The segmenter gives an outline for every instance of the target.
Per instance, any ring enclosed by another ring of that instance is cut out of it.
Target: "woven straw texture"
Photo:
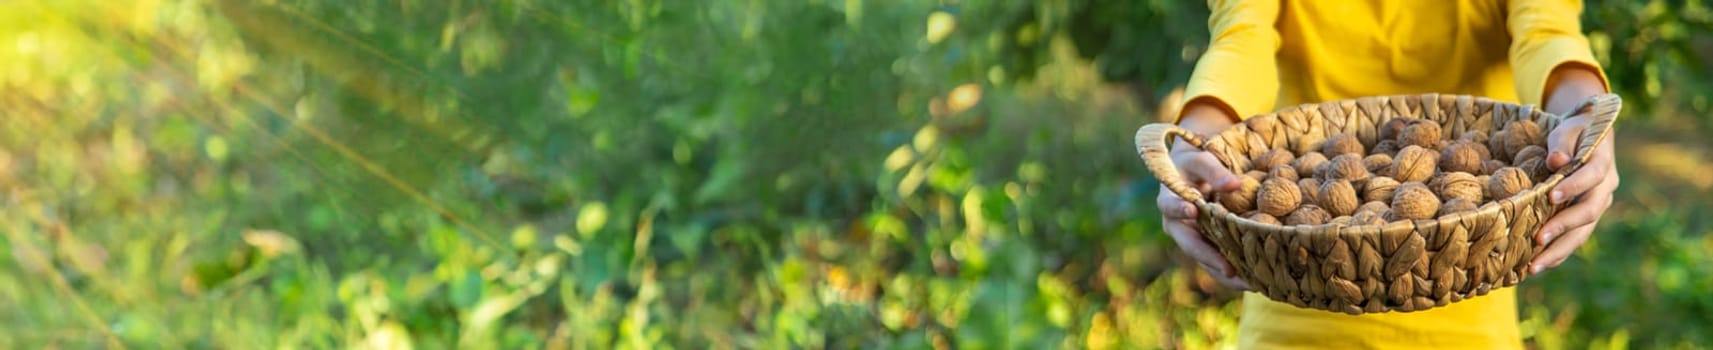
[[[1578,143],[1572,164],[1516,196],[1486,202],[1475,211],[1454,214],[1431,220],[1395,221],[1382,225],[1347,225],[1283,226],[1252,221],[1213,204],[1180,176],[1170,159],[1167,146],[1176,137],[1213,154],[1233,170],[1247,169],[1250,157],[1274,149],[1312,149],[1333,134],[1354,134],[1366,145],[1375,145],[1382,124],[1393,118],[1425,118],[1442,124],[1442,140],[1471,131],[1493,134],[1512,121],[1531,119],[1550,131],[1563,119],[1532,107],[1461,95],[1424,94],[1365,98],[1296,106],[1252,118],[1219,134],[1202,138],[1170,124],[1150,124],[1138,131],[1136,145],[1149,170],[1169,189],[1201,209],[1197,219],[1202,233],[1256,291],[1272,299],[1301,307],[1353,314],[1425,310],[1480,295],[1518,283],[1529,275],[1529,263],[1540,250],[1533,238],[1546,219],[1565,207],[1551,204],[1548,195],[1566,175],[1582,165],[1606,136],[1622,105],[1616,95],[1595,96],[1579,108],[1592,119]]]

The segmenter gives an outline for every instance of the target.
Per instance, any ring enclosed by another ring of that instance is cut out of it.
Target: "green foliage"
[[[1081,348],[1224,347],[1235,341],[1237,296],[1183,263],[1150,204],[1158,184],[1143,176],[1129,137],[1159,95],[1181,83],[1206,37],[1203,6],[1166,1],[931,2],[799,1],[750,2],[346,1],[160,1],[117,3],[82,1],[0,1],[0,148],[0,249],[1,347],[253,348],[257,347],[484,348]],[[1612,216],[1594,245],[1566,267],[1524,287],[1528,340],[1544,347],[1628,343],[1657,347],[1706,345],[1708,224],[1701,204]],[[1656,66],[1669,88],[1697,55],[1663,49],[1627,59],[1684,56]],[[1696,106],[1694,89],[1666,89],[1657,105]],[[1614,87],[1647,90],[1629,77],[1639,73],[1614,68]],[[1669,30],[1612,31],[1615,44]],[[1705,16],[1687,10],[1666,12],[1687,24]],[[1703,36],[1659,36],[1665,42],[1693,44]],[[1140,90],[1113,89],[1101,80],[1130,82]]]

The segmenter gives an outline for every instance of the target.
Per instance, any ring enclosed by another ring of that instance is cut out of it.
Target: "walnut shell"
[[[1245,173],[1246,177],[1252,178],[1258,181],[1264,180],[1268,178],[1269,174],[1266,172],[1258,170],[1252,170]]]
[[[1393,197],[1391,209],[1394,220],[1432,219],[1438,211],[1441,203],[1438,197],[1424,184],[1417,182],[1411,182],[1400,185]]]
[[[1383,225],[1388,222],[1378,210],[1374,212],[1360,212],[1351,216],[1351,225]]]
[[[1465,212],[1474,212],[1477,208],[1475,202],[1460,198],[1456,199],[1452,199],[1444,203],[1437,214],[1437,216],[1441,217],[1453,214]]]
[[[1352,214],[1355,212],[1360,203],[1354,188],[1349,181],[1343,180],[1330,180],[1323,183],[1319,190],[1318,202],[1323,209],[1333,216],[1344,216]]]
[[[1295,181],[1299,180],[1299,175],[1292,166],[1280,166],[1272,169],[1267,175],[1272,177]]]
[[[1443,138],[1440,125],[1434,121],[1422,119],[1418,119],[1417,121],[1409,123],[1400,132],[1397,139],[1399,144],[1404,146],[1408,146],[1412,145],[1430,149],[1438,149]]]
[[[1262,183],[1257,195],[1257,202],[1258,210],[1269,215],[1278,216],[1284,216],[1295,210],[1302,202],[1302,192],[1295,183],[1281,179],[1269,179]]]
[[[1490,150],[1490,156],[1494,159],[1506,162],[1511,160],[1511,156],[1515,154],[1514,152],[1507,153],[1509,136],[1509,130],[1502,130],[1492,134],[1487,142]]]
[[[1485,145],[1489,138],[1489,136],[1487,133],[1476,131],[1466,131],[1458,140],[1465,141],[1469,141],[1474,143],[1481,144]]]
[[[1538,182],[1543,180],[1552,173],[1551,172],[1546,165],[1545,158],[1543,157],[1537,157],[1535,158],[1527,159],[1518,164],[1517,167],[1524,170],[1529,176],[1532,181]]]
[[[1379,128],[1379,137],[1383,140],[1395,140],[1401,132],[1404,127],[1409,124],[1411,119],[1401,118],[1393,118],[1383,123]]]
[[[1520,168],[1514,167],[1505,167],[1494,173],[1490,178],[1487,184],[1489,195],[1496,200],[1509,198],[1531,187],[1532,183],[1526,171]]]
[[[1481,172],[1482,163],[1487,159],[1487,155],[1480,145],[1469,141],[1456,141],[1444,148],[1441,153],[1439,160],[1440,171],[1475,173]]]
[[[1288,151],[1276,149],[1264,153],[1253,161],[1251,168],[1256,170],[1269,171],[1274,168],[1283,165],[1290,164],[1295,158],[1293,154]]]
[[[1437,163],[1438,154],[1425,148],[1413,145],[1406,147],[1394,158],[1390,172],[1397,181],[1404,182],[1419,182],[1428,180],[1434,173]]]
[[[1290,213],[1284,220],[1285,225],[1317,225],[1326,223],[1332,219],[1332,216],[1325,210],[1313,204],[1305,205]]]
[[[1376,154],[1395,155],[1400,148],[1398,143],[1394,140],[1386,139],[1377,142],[1370,152],[1372,154]]]
[[[1532,159],[1544,159],[1547,154],[1547,150],[1543,147],[1539,145],[1528,145],[1519,150],[1512,158],[1513,160],[1513,164],[1520,164]]]
[[[1282,225],[1281,221],[1273,216],[1256,211],[1246,214],[1244,217],[1250,220],[1265,224],[1276,225]]]
[[[1301,192],[1303,203],[1318,203],[1319,190],[1321,183],[1319,180],[1311,177],[1306,177],[1299,180],[1297,184]]]
[[[1352,154],[1343,154],[1335,157],[1322,166],[1322,169],[1318,169],[1316,174],[1323,182],[1332,179],[1339,179],[1353,181],[1359,181],[1367,179],[1370,175],[1360,155]]]
[[[1370,173],[1377,176],[1390,176],[1389,169],[1393,159],[1390,155],[1384,154],[1373,154],[1363,158],[1363,163]]]
[[[1505,153],[1515,155],[1523,149],[1531,145],[1544,145],[1546,136],[1541,126],[1532,120],[1522,120],[1513,122],[1506,126],[1507,133],[1506,148]]]
[[[1258,191],[1260,187],[1260,181],[1246,176],[1244,177],[1239,177],[1240,185],[1238,189],[1230,192],[1219,193],[1219,203],[1225,206],[1229,211],[1236,212],[1245,212],[1254,210],[1256,197]]]
[[[1346,226],[1350,225],[1353,221],[1353,218],[1350,216],[1338,216],[1328,222],[1328,224]]]
[[[1357,214],[1368,213],[1372,213],[1377,214],[1382,213],[1390,209],[1389,203],[1382,201],[1369,201],[1358,207]],[[1389,201],[1390,197],[1385,200]]]
[[[1354,154],[1360,156],[1364,154],[1364,147],[1359,139],[1351,134],[1337,134],[1328,139],[1322,144],[1321,153],[1328,156],[1335,156],[1346,154]]]
[[[1329,160],[1323,155],[1319,153],[1310,153],[1296,159],[1294,166],[1299,176],[1304,175],[1312,175],[1318,167]]]
[[[1494,173],[1503,167],[1507,166],[1504,162],[1496,159],[1492,159],[1483,162],[1482,167],[1480,174],[1486,175],[1490,175]]]
[[[1442,198],[1447,201],[1454,199],[1463,199],[1473,203],[1481,203],[1484,199],[1484,184],[1477,181],[1476,176],[1463,172],[1448,172],[1435,176],[1429,183],[1430,187]]]
[[[1362,196],[1363,201],[1376,202],[1384,202],[1390,200],[1400,183],[1393,179],[1388,177],[1374,177],[1367,180]]]

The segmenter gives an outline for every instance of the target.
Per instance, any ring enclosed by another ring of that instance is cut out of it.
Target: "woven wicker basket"
[[[1349,225],[1281,226],[1253,221],[1215,205],[1183,179],[1169,158],[1168,145],[1175,136],[1214,155],[1235,171],[1252,155],[1276,148],[1287,148],[1302,140],[1314,140],[1337,134],[1355,134],[1364,144],[1372,146],[1379,137],[1379,126],[1393,118],[1425,118],[1441,123],[1445,140],[1469,131],[1493,133],[1512,121],[1531,119],[1550,131],[1562,118],[1531,107],[1470,96],[1426,94],[1366,98],[1297,106],[1252,118],[1217,135],[1204,139],[1170,124],[1150,124],[1138,130],[1136,145],[1149,170],[1168,188],[1201,210],[1197,219],[1202,233],[1254,289],[1269,298],[1301,307],[1353,314],[1425,310],[1485,294],[1494,289],[1514,285],[1529,275],[1529,263],[1539,250],[1533,238],[1544,222],[1565,206],[1551,204],[1547,194],[1570,172],[1579,167],[1606,136],[1622,104],[1616,95],[1596,96],[1583,105],[1594,119],[1581,137],[1571,164],[1520,194],[1483,204],[1478,210],[1445,216],[1434,220],[1395,221],[1382,225]]]

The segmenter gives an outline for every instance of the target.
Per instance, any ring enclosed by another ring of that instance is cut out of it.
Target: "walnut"
[[[1399,144],[1404,146],[1408,146],[1412,145],[1430,149],[1437,149],[1443,138],[1440,125],[1430,120],[1419,119],[1415,122],[1409,123],[1400,132],[1397,139]]]
[[[1294,181],[1299,180],[1299,175],[1292,166],[1280,166],[1272,169],[1267,175],[1270,177],[1274,177]]]
[[[1384,176],[1390,176],[1389,169],[1393,159],[1390,155],[1384,154],[1372,154],[1362,159],[1365,166],[1373,175]]]
[[[1359,156],[1364,154],[1364,147],[1361,142],[1354,136],[1350,134],[1337,134],[1328,139],[1322,144],[1321,153],[1328,156],[1335,156],[1346,154],[1354,154]]]
[[[1477,131],[1466,131],[1458,140],[1472,142],[1477,144],[1481,144],[1485,145],[1489,138],[1489,134]]]
[[[1311,153],[1300,157],[1298,157],[1294,163],[1295,169],[1299,175],[1310,175],[1314,174],[1314,170],[1329,160],[1323,155],[1319,153]]]
[[[1397,181],[1404,182],[1416,182],[1425,181],[1434,174],[1437,163],[1438,154],[1422,147],[1412,145],[1406,147],[1394,158],[1390,172]]]
[[[1525,160],[1518,164],[1517,167],[1524,170],[1529,176],[1531,180],[1538,182],[1543,180],[1552,173],[1546,165],[1544,157],[1538,157]]]
[[[1544,145],[1546,135],[1540,126],[1532,120],[1521,120],[1512,123],[1506,126],[1506,130],[1507,138],[1505,142],[1507,148],[1503,151],[1507,154],[1515,155],[1523,149],[1531,145]]]
[[[1273,216],[1256,211],[1246,214],[1244,217],[1250,220],[1265,224],[1276,225],[1281,225],[1281,222]]]
[[[1395,155],[1400,148],[1397,142],[1390,139],[1386,139],[1377,142],[1371,150],[1370,154],[1376,154]]]
[[[1382,202],[1390,200],[1400,183],[1391,178],[1385,177],[1374,177],[1367,180],[1362,196],[1362,200],[1372,202],[1377,201]]]
[[[1354,219],[1350,216],[1339,216],[1326,223],[1334,225],[1347,226],[1351,224]]]
[[[1303,203],[1318,203],[1318,196],[1321,183],[1319,180],[1311,177],[1306,177],[1299,180],[1297,184],[1301,192]]]
[[[1482,163],[1482,168],[1480,174],[1486,175],[1490,175],[1502,168],[1507,166],[1504,162],[1496,159],[1488,160]]]
[[[1476,173],[1481,171],[1482,163],[1488,156],[1479,144],[1468,141],[1456,141],[1444,148],[1441,153],[1439,160],[1440,171]]]
[[[1547,154],[1547,152],[1545,148],[1539,145],[1527,145],[1520,150],[1512,157],[1513,161],[1513,164],[1521,164],[1529,160],[1536,159],[1544,159]]]
[[[1256,170],[1268,171],[1279,166],[1291,163],[1295,158],[1293,154],[1288,151],[1276,149],[1264,153],[1259,157],[1254,160],[1251,167]]]
[[[1376,214],[1384,212],[1390,209],[1389,204],[1383,201],[1369,201],[1358,207],[1357,212],[1358,214],[1365,213],[1374,213]],[[1385,200],[1389,201],[1390,197]]]
[[[1303,206],[1292,212],[1283,220],[1286,225],[1316,225],[1323,224],[1331,220],[1332,216],[1327,212],[1321,208],[1313,204],[1303,205]]]
[[[1266,172],[1258,170],[1252,170],[1245,173],[1246,177],[1252,178],[1258,181],[1264,180],[1268,178],[1269,174]]]
[[[1471,212],[1477,209],[1475,202],[1460,198],[1449,200],[1442,205],[1437,215],[1441,217],[1453,214],[1465,212]]]
[[[1393,118],[1382,124],[1379,129],[1379,137],[1383,140],[1392,140],[1396,139],[1404,127],[1409,124],[1410,119],[1402,118]]]
[[[1323,165],[1321,169],[1317,169],[1316,175],[1324,181],[1331,179],[1339,179],[1353,181],[1359,181],[1367,179],[1370,175],[1360,155],[1352,154],[1343,154],[1335,157]]]
[[[1531,187],[1532,183],[1526,171],[1520,168],[1514,167],[1505,167],[1494,173],[1490,178],[1487,184],[1489,195],[1495,199],[1507,199]]]
[[[1260,181],[1249,177],[1239,177],[1240,185],[1238,189],[1230,192],[1221,193],[1219,202],[1230,211],[1235,212],[1246,212],[1254,209],[1256,196],[1260,186]]]
[[[1359,202],[1354,188],[1349,181],[1343,180],[1330,180],[1323,183],[1319,190],[1318,202],[1320,206],[1333,216],[1344,216],[1352,214],[1355,212],[1360,202]]]
[[[1429,183],[1430,187],[1446,201],[1454,199],[1464,199],[1472,203],[1481,203],[1484,199],[1484,184],[1478,182],[1475,176],[1465,172],[1448,172],[1435,176]]]
[[[1509,130],[1502,130],[1492,134],[1487,142],[1490,150],[1490,156],[1494,159],[1505,161],[1510,161],[1515,152],[1507,153],[1506,150],[1509,149],[1506,142],[1510,139]]]
[[[1258,209],[1265,214],[1276,216],[1283,216],[1296,209],[1302,202],[1302,192],[1295,183],[1281,179],[1269,179],[1262,183],[1256,197]]]
[[[1438,212],[1441,202],[1427,186],[1418,182],[1412,182],[1401,184],[1396,191],[1391,203],[1392,219],[1399,220],[1430,219]]]
[[[1387,220],[1382,216],[1381,211],[1375,211],[1373,212],[1359,212],[1351,216],[1352,225],[1383,225],[1387,223]]]

